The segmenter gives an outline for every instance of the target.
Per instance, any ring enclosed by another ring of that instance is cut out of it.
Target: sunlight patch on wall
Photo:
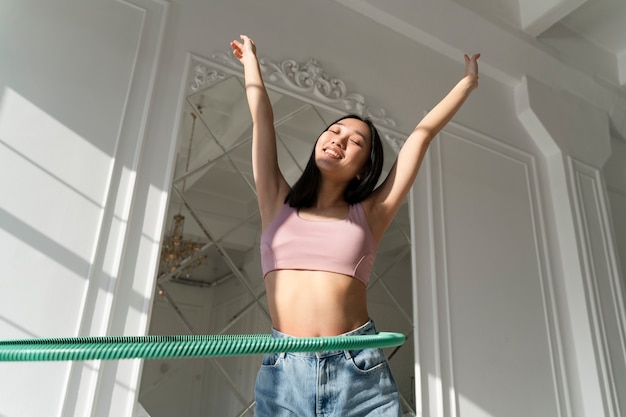
[[[483,417],[495,417],[495,415],[491,414],[467,398],[463,396],[458,397],[460,415],[464,416]]]
[[[63,123],[6,85],[0,92],[0,191],[0,251],[7,256],[0,268],[0,274],[4,279],[0,285],[0,329],[6,336],[57,336],[75,333],[86,283],[90,275],[103,214],[103,210],[113,159],[70,128],[71,121]],[[40,319],[53,311],[57,320],[45,321]],[[59,106],[64,105],[60,97]]]
[[[3,161],[0,182],[4,194],[11,197],[2,200],[1,208],[22,222],[85,259],[90,259],[93,242],[84,242],[83,237],[92,236],[101,215],[112,158],[13,90],[5,86],[0,103],[0,152]],[[86,226],[91,229],[91,233],[74,229]]]
[[[68,185],[81,193],[87,198],[100,204],[108,176],[112,157],[90,143],[88,138],[84,138],[9,87],[5,87],[0,97],[0,141]],[[63,98],[59,97],[59,106],[63,106]]]

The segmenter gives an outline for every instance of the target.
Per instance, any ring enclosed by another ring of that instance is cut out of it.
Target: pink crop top
[[[262,270],[264,277],[269,271],[284,269],[325,271],[343,274],[356,278],[367,287],[378,246],[372,234],[361,204],[350,205],[347,218],[341,220],[321,221],[307,220],[300,217],[296,209],[285,204],[272,222],[262,233],[260,242]]]

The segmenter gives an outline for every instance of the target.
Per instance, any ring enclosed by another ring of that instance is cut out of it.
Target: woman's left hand
[[[466,65],[465,70],[465,77],[469,77],[472,81],[473,87],[474,89],[478,87],[478,77],[479,79],[478,70],[478,66],[477,61],[481,54],[475,54],[470,57],[466,53],[464,56]]]

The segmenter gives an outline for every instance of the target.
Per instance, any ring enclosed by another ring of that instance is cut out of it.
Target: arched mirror
[[[251,119],[247,105],[241,67],[228,53],[219,53],[210,60],[189,56],[185,98],[182,107],[176,166],[167,216],[157,287],[150,323],[150,334],[195,334],[268,333],[271,327],[260,264],[259,240],[261,229],[251,167]],[[398,141],[403,135],[393,130],[393,122],[380,111],[370,111],[361,96],[347,93],[342,81],[328,77],[315,60],[302,65],[289,60],[278,64],[261,59],[262,69],[274,109],[280,166],[288,181],[292,184],[298,178],[309,156],[316,138],[331,121],[348,112],[372,116],[384,137],[386,159],[383,179],[395,158]],[[261,360],[261,356],[236,356],[221,358],[150,360],[144,362],[139,401],[151,417],[192,416],[252,416],[254,407],[253,386]],[[386,351],[403,399],[406,415],[414,415],[414,366],[410,224],[406,203],[387,232],[380,246],[369,287],[369,310],[379,329],[407,334],[407,341],[403,346]]]

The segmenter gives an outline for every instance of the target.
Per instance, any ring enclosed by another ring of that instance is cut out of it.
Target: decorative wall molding
[[[337,78],[330,76],[316,59],[311,59],[303,64],[289,58],[279,63],[263,57],[259,57],[260,69],[265,81],[271,84],[281,86],[300,95],[304,95],[339,108],[346,112],[355,113],[363,117],[369,117],[378,125],[394,128],[396,124],[395,120],[387,116],[386,110],[382,108],[373,108],[366,104],[365,97],[357,93],[348,92],[345,82]],[[213,59],[225,65],[241,69],[241,65],[232,53],[218,52],[213,55]]]
[[[617,250],[611,232],[611,226],[602,176],[599,170],[583,162],[568,156],[566,158],[572,192],[577,232],[579,237],[583,277],[594,340],[594,344],[600,381],[603,385],[604,401],[607,415],[612,416],[622,415],[618,398],[617,386],[611,365],[616,358],[612,360],[609,345],[611,335],[617,338],[621,348],[621,363],[626,365],[626,320],[621,288],[618,262],[615,256]],[[615,314],[616,328],[607,329],[607,314]],[[611,299],[601,298],[603,280],[610,289]],[[601,242],[594,241],[593,235],[600,236]],[[595,224],[598,230],[592,230]],[[603,252],[598,255],[600,248]],[[606,263],[603,267],[599,263]],[[603,277],[603,270],[607,275]]]
[[[134,235],[129,231],[133,210],[139,210],[133,205],[137,184],[137,173],[142,154],[146,129],[160,54],[162,49],[169,4],[166,0],[117,0],[132,13],[139,12],[140,16],[137,44],[131,70],[124,111],[121,117],[115,147],[114,161],[108,179],[106,200],[97,237],[97,247],[88,279],[88,287],[84,297],[79,326],[77,330],[79,336],[86,335],[119,334],[119,329],[123,328],[137,334],[144,333],[150,306],[147,302],[141,305],[131,304],[135,301],[120,295],[142,287],[145,291],[141,295],[147,299],[151,299],[149,280],[150,274],[140,275],[146,278],[142,281],[130,279],[123,280],[125,264],[124,259],[129,259],[128,264],[156,265],[155,260],[145,256],[132,256],[125,258],[143,240],[142,236]],[[132,415],[139,382],[140,362],[130,361],[124,364],[72,362],[66,385],[61,412],[63,416],[104,415]],[[144,322],[136,322],[118,311],[139,311]]]
[[[382,136],[397,154],[406,138],[406,133],[395,130],[396,121],[388,115],[386,109],[373,107],[368,105],[364,96],[360,94],[348,91],[345,82],[338,78],[329,75],[318,61],[314,59],[302,63],[289,59],[280,62],[276,62],[264,57],[259,57],[260,69],[267,87],[298,98],[311,104],[333,110],[340,114],[351,113],[371,119],[375,124]],[[243,67],[231,52],[215,52],[210,59],[191,54],[190,71],[188,77],[187,96],[223,80],[232,75],[242,77]]]
[[[432,312],[438,323],[434,323],[438,334],[440,362],[434,366],[445,374],[441,376],[448,384],[446,393],[439,399],[443,402],[437,406],[442,410],[449,409],[452,416],[456,415],[459,409],[453,362],[454,352],[451,327],[451,302],[449,290],[450,277],[448,275],[445,204],[443,200],[445,185],[443,181],[443,169],[441,141],[443,136],[447,136],[446,141],[458,140],[475,146],[486,152],[490,152],[521,166],[525,173],[533,232],[542,298],[545,326],[548,331],[550,360],[552,365],[552,381],[556,397],[555,402],[561,416],[569,415],[568,393],[557,312],[553,278],[550,271],[545,222],[543,217],[536,161],[534,155],[451,121],[431,146],[429,169],[430,187],[432,191],[430,224],[435,225],[432,245],[437,247],[433,250],[439,253],[434,270],[432,286],[436,288],[438,312]]]
[[[200,90],[205,87],[208,87],[217,82],[223,80],[227,78],[227,74],[223,72],[210,68],[204,64],[197,61],[193,63],[193,76],[189,78],[192,80],[189,86],[190,92],[196,92]]]

